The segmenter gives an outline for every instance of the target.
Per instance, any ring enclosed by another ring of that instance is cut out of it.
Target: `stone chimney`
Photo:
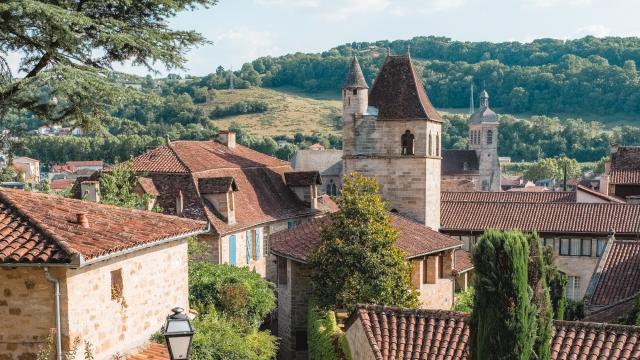
[[[81,195],[82,199],[93,202],[100,203],[100,188],[99,181],[83,181],[81,184]]]
[[[235,148],[236,144],[236,136],[235,132],[229,131],[223,131],[219,131],[219,132],[216,140],[220,143],[226,146],[231,149]]]
[[[77,213],[76,216],[77,224],[83,227],[84,228],[89,228],[90,226],[88,218],[86,213]]]
[[[605,173],[606,174],[601,175],[600,178],[599,188],[599,192],[606,195],[609,195],[610,179],[609,175]]]

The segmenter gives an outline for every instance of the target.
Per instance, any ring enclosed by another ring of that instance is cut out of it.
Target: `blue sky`
[[[243,63],[265,55],[279,55],[296,52],[319,52],[338,45],[354,41],[365,41],[405,39],[420,35],[446,36],[456,40],[477,41],[516,41],[527,42],[539,37],[575,38],[587,35],[606,36],[640,36],[640,23],[637,19],[640,9],[640,0],[381,0],[220,0],[219,4],[211,8],[180,13],[170,23],[175,28],[196,30],[215,43],[191,50],[188,54],[187,73],[195,75],[205,75],[214,71],[217,66],[240,68]],[[116,69],[139,74],[147,74],[146,70],[133,68],[125,64]],[[165,68],[157,67],[161,73],[166,74]]]

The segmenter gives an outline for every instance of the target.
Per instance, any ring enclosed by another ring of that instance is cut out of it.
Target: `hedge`
[[[309,305],[308,316],[308,351],[310,360],[351,360],[351,353],[344,332],[341,331],[336,321],[335,312],[322,310],[317,307],[312,300]],[[336,342],[339,344],[340,354],[337,353]]]

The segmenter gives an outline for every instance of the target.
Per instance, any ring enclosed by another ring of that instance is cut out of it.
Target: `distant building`
[[[325,149],[326,148],[322,145],[318,143],[316,143],[309,146],[310,151],[311,150],[318,151],[324,151]]]
[[[322,180],[322,184],[319,188],[319,193],[334,196],[338,195],[342,184],[343,171],[342,158],[342,150],[330,150],[317,151],[313,150],[298,150],[290,161],[292,168],[296,171],[319,171]]]
[[[18,172],[19,177],[22,177],[18,181],[23,181],[30,184],[37,184],[40,180],[40,163],[38,160],[26,157],[16,157],[13,161],[13,166]]]
[[[635,203],[640,203],[640,147],[634,146],[625,146],[613,145],[611,149],[610,160],[605,165],[605,173],[600,178],[599,190],[608,195],[613,195],[624,199],[628,202]]]

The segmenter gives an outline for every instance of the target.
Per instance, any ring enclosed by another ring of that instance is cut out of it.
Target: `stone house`
[[[289,163],[255,151],[236,143],[235,133],[222,130],[217,139],[209,141],[172,141],[133,159],[134,170],[146,179],[140,184],[142,192],[148,195],[165,213],[198,220],[208,221],[211,225],[210,233],[198,237],[208,249],[207,259],[215,263],[223,263],[240,266],[247,266],[261,275],[273,280],[275,275],[275,262],[269,258],[269,237],[272,233],[289,228],[323,213],[331,201],[327,198],[318,195],[318,188],[322,184],[317,172],[294,173]],[[312,179],[303,184],[285,181],[288,173],[290,181]]]
[[[531,193],[527,192],[505,192],[501,193],[480,192],[476,193],[443,193],[442,202],[442,223],[439,231],[463,241],[463,249],[470,251],[485,229],[518,229],[529,232],[537,231],[544,244],[553,248],[557,266],[570,277],[566,294],[570,299],[579,300],[583,298],[599,263],[608,245],[614,240],[637,240],[640,235],[640,206],[613,202],[597,203],[586,202],[580,203],[575,201],[580,194],[557,192]]]
[[[636,203],[640,203],[640,147],[636,146],[625,146],[613,145],[611,148],[610,159],[605,165],[605,173],[600,178],[599,191],[607,195],[613,195],[624,199],[629,202]]]
[[[295,171],[318,171],[321,177],[323,186],[320,186],[319,193],[334,196],[338,195],[342,184],[343,169],[342,160],[342,150],[331,149],[322,151],[312,150],[298,150],[290,160],[291,165]]]
[[[464,180],[473,183],[475,191],[501,191],[501,170],[497,151],[498,145],[498,132],[499,120],[496,114],[489,107],[489,95],[485,89],[480,95],[480,108],[470,116],[469,123],[468,150],[442,150],[442,179],[443,183],[449,184],[453,181],[459,181]]]
[[[41,194],[4,189],[0,193],[0,314],[4,322],[0,330],[0,358],[8,360],[34,359],[53,328],[53,348],[56,354],[70,351],[75,340],[90,343],[96,360],[109,359],[118,354],[125,354],[147,343],[151,335],[159,330],[173,307],[179,306],[188,309],[187,238],[207,231],[207,223],[137,210],[127,209]]]
[[[470,338],[470,331],[468,323],[468,314],[459,312],[409,309],[371,305],[359,305],[346,322],[346,337],[353,360],[433,359],[469,360],[468,345]],[[640,335],[640,327],[555,320],[553,324],[553,337],[551,341],[551,360],[576,359],[596,359],[619,360],[635,358],[640,351],[640,344],[637,340]]]
[[[23,157],[16,157],[13,161],[13,167],[18,171],[22,173],[23,178],[17,180],[22,181],[27,183],[34,184],[38,183],[40,180],[40,164],[39,160],[34,159],[27,157],[21,156]]]
[[[281,340],[281,359],[304,359],[307,355],[307,313],[311,287],[310,276],[313,269],[308,263],[310,255],[320,246],[320,233],[322,228],[331,225],[331,220],[329,216],[307,222],[292,229],[273,234],[271,240],[271,252],[277,257],[278,319],[278,336]],[[396,246],[407,254],[407,259],[413,264],[412,283],[419,292],[420,307],[435,309],[450,309],[453,304],[453,296],[457,286],[466,287],[469,280],[469,275],[473,267],[466,251],[460,249],[462,244],[458,241],[406,218],[390,213],[391,223],[400,233]]]

